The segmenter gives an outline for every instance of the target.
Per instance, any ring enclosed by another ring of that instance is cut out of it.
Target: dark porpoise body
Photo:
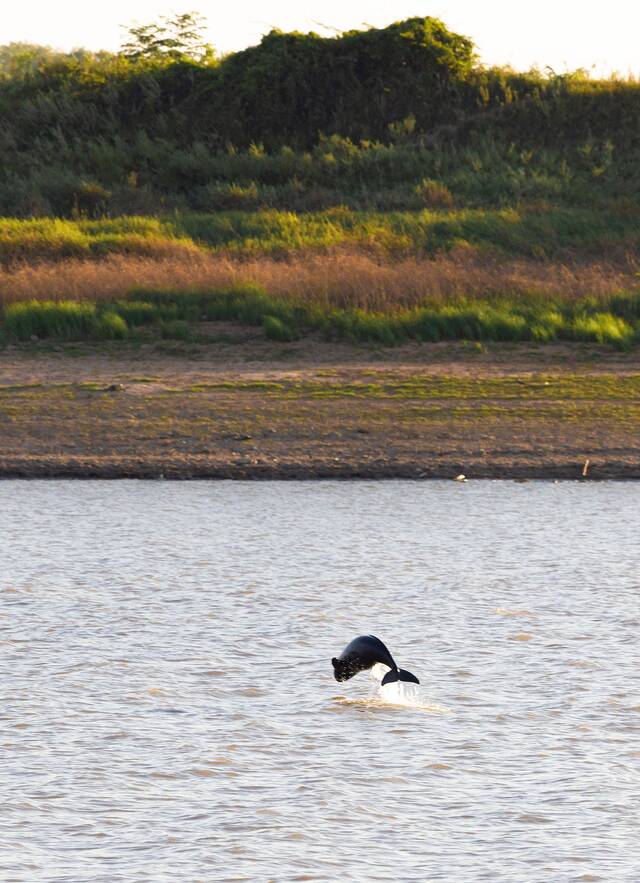
[[[332,658],[335,679],[340,682],[347,680],[360,672],[371,668],[377,663],[381,663],[392,669],[383,677],[382,685],[398,681],[404,681],[419,684],[418,678],[410,672],[399,669],[389,651],[382,641],[373,635],[358,636],[346,646],[339,658]]]

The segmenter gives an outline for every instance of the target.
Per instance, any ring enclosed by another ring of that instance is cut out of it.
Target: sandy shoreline
[[[251,339],[241,343],[188,347],[67,347],[50,350],[39,345],[0,352],[0,478],[329,479],[452,478],[461,473],[472,479],[518,479],[583,480],[584,461],[588,460],[587,479],[640,479],[640,364],[637,354],[590,347],[503,345],[478,350],[461,344],[415,345],[385,351],[303,341],[287,346]]]

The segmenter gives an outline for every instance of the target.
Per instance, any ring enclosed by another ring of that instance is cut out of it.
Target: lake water
[[[0,658],[1,662],[0,879],[4,881],[399,881],[634,881],[640,880],[640,486],[629,483],[387,482],[327,483],[0,481]],[[382,696],[369,671],[338,685],[329,662],[356,635],[371,632],[383,639],[400,664],[420,677],[422,685],[407,699],[385,686]]]

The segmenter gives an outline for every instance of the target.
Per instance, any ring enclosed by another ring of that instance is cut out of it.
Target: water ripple
[[[0,821],[0,880],[68,883],[195,880],[434,881],[622,881],[637,882],[640,857],[636,805],[640,773],[640,652],[638,646],[639,521],[636,484],[467,483],[463,495],[454,483],[212,483],[0,481],[0,623],[2,790]],[[381,635],[400,663],[419,675],[422,685],[390,684],[362,675],[336,688],[328,660],[363,631]]]

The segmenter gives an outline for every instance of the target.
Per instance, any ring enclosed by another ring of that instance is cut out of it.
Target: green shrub
[[[583,314],[575,317],[570,328],[571,335],[575,340],[592,341],[609,344],[620,347],[626,347],[632,342],[634,335],[634,330],[626,321],[608,312],[601,312],[590,315]]]
[[[415,192],[421,202],[426,208],[435,209],[449,209],[454,207],[454,199],[452,194],[447,186],[437,181],[431,179],[423,178],[421,182],[415,187]]]
[[[127,323],[123,317],[112,310],[107,310],[98,316],[95,327],[95,334],[99,339],[114,340],[120,340],[125,339],[128,335],[128,328]]]
[[[541,342],[549,342],[555,340],[561,335],[565,325],[565,319],[563,315],[555,310],[545,311],[538,315],[534,314],[530,317],[531,339]]]
[[[82,181],[76,188],[74,193],[73,214],[94,218],[102,216],[107,211],[109,202],[111,198],[111,192],[101,184],[95,181]]]
[[[290,342],[296,338],[291,328],[280,319],[271,315],[265,315],[263,318],[263,327],[265,335],[268,339],[286,342]]]

